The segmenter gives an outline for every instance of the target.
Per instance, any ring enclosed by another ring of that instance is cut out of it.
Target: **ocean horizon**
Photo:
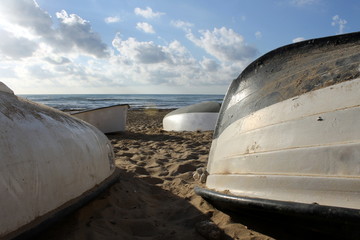
[[[221,103],[225,95],[209,94],[23,94],[18,96],[20,96],[29,100],[39,103],[64,111],[80,111],[121,104],[127,104],[130,106],[130,110],[147,109],[175,109],[186,106],[202,102],[213,101]]]

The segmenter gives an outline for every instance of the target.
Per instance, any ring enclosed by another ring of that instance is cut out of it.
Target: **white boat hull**
[[[202,102],[199,103],[183,107],[175,110],[169,113],[164,117],[163,122],[163,129],[166,131],[207,131],[214,130],[215,128],[221,104],[217,102]]]
[[[114,172],[113,154],[112,147],[106,136],[93,126],[54,109],[27,101],[14,95],[9,91],[0,91],[0,120],[1,124],[0,133],[0,193],[1,199],[0,206],[0,239],[12,238],[30,229],[43,222],[49,217],[68,206],[76,200],[86,195],[87,192],[101,186]]]
[[[360,118],[360,78],[304,94],[300,96],[264,108],[236,121],[226,128],[217,139],[213,141],[209,158],[208,169],[207,187],[219,191],[229,190],[234,195],[311,204],[316,203],[323,205],[360,209],[360,128],[356,127]],[[333,96],[337,96],[336,101],[329,101]]]
[[[73,113],[72,115],[77,118],[81,119],[87,122],[96,127],[104,133],[122,132],[126,130],[127,110],[128,112],[129,105],[125,104],[123,105],[118,105],[107,107],[90,110],[81,112]]]
[[[242,214],[242,210],[301,221],[308,228],[325,233],[340,235],[346,231],[359,240],[360,200],[360,130],[357,126],[360,118],[360,32],[303,41],[278,48],[260,57],[244,69],[237,79],[233,80],[223,101],[214,133],[208,161],[206,188],[196,188],[195,192],[220,209]]]
[[[218,116],[218,113],[183,113],[179,114],[173,115],[163,118],[163,129],[166,131],[207,131],[214,130]]]

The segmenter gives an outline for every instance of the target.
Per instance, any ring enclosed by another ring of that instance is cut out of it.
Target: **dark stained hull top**
[[[220,109],[221,105],[220,103],[216,102],[203,102],[199,103],[183,107],[175,110],[169,113],[164,117],[166,117],[178,114],[189,113],[200,113],[211,112],[218,113]]]
[[[223,102],[214,134],[214,139],[218,137],[227,127],[235,121],[256,111],[271,105],[297,96],[318,89],[356,78],[360,76],[360,32],[315,39],[301,42],[285,46],[274,50],[262,56],[250,64],[230,86]]]

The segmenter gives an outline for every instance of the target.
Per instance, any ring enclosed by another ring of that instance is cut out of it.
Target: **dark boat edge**
[[[120,173],[118,169],[114,169],[116,170],[107,178],[99,184],[93,188],[87,191],[78,197],[67,202],[63,205],[56,209],[36,219],[32,222],[9,234],[0,239],[9,239],[18,240],[33,239],[40,234],[60,220],[69,215],[73,213],[93,200],[107,189],[117,182],[119,178]]]
[[[268,199],[244,197],[236,196],[207,189],[196,186],[195,189],[195,193],[218,209],[224,212],[229,213],[233,216],[250,213],[260,217],[264,217],[269,219],[278,218],[286,219],[298,223],[303,224],[303,227],[315,232],[337,236],[343,238],[345,233],[348,239],[360,239],[360,210],[354,209],[330,206],[320,205],[316,203],[309,204],[303,203],[283,201]]]

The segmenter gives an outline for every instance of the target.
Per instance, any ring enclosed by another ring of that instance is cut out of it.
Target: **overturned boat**
[[[221,104],[217,102],[202,102],[177,109],[169,113],[164,117],[163,122],[163,129],[167,131],[203,131],[214,130],[219,113],[220,108]]]
[[[322,221],[336,221],[342,224],[358,223],[360,219],[360,132],[359,126],[360,110],[360,32],[310,40],[282,47],[268,53],[251,63],[230,86],[224,100],[214,134],[207,167],[208,176],[206,182],[206,188],[197,188],[196,192],[219,208],[237,211],[248,209],[257,211],[314,217]]]
[[[109,133],[122,132],[126,130],[127,112],[129,108],[129,104],[120,104],[118,105],[114,105],[112,106],[99,108],[83,111],[72,113],[74,117],[81,119],[87,122],[96,127],[104,133]]]
[[[0,206],[0,239],[11,239],[15,237],[30,237],[60,217],[74,210],[87,202],[117,180],[117,176],[113,160],[114,156],[111,144],[105,135],[89,124],[64,113],[46,106],[38,104],[16,96],[7,86],[0,82],[0,167],[0,193],[1,197]]]

